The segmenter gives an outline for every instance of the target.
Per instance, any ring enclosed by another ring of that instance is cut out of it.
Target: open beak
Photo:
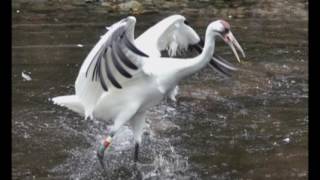
[[[236,39],[233,35],[231,31],[230,31],[224,35],[223,38],[225,42],[229,45],[236,57],[239,62],[240,62],[240,59],[238,54],[236,50],[237,48],[241,53],[244,58],[245,56],[245,54],[242,48]]]

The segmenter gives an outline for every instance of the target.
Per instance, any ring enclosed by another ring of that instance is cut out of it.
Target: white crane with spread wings
[[[110,145],[114,136],[122,125],[129,121],[133,131],[136,144],[135,149],[135,162],[138,158],[138,152],[142,134],[145,123],[145,113],[149,108],[158,104],[167,96],[175,97],[175,89],[181,80],[197,72],[209,64],[218,71],[225,73],[229,70],[236,70],[223,59],[213,55],[215,46],[215,37],[221,37],[229,45],[239,61],[235,47],[245,56],[241,47],[230,31],[230,26],[226,21],[220,20],[215,21],[209,24],[207,28],[204,42],[202,42],[196,32],[189,26],[185,22],[185,17],[178,15],[174,15],[160,22],[148,30],[140,37],[134,40],[134,30],[136,22],[135,18],[131,16],[121,20],[108,28],[108,32],[103,35],[99,41],[90,52],[82,65],[75,84],[75,95],[61,96],[51,99],[57,104],[68,108],[86,117],[94,118],[107,121],[112,120],[114,123],[107,137],[102,143],[99,148],[97,154],[102,165],[104,166],[103,160],[104,152]],[[182,58],[160,57],[161,51],[168,49],[169,55],[173,55],[179,50],[186,49],[190,46],[194,48],[201,54],[192,58]]]

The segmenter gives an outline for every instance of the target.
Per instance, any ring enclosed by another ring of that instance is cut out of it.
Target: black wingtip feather
[[[131,43],[126,35],[123,35],[122,40],[123,40],[125,44],[128,48],[129,49],[135,53],[141,56],[145,57],[149,57],[149,56],[138,49]]]
[[[99,72],[98,70],[99,74],[99,77],[100,83],[104,91],[108,91],[108,90],[105,80],[103,78],[102,69],[101,71],[102,66],[101,68],[101,61],[98,66]],[[105,61],[103,57],[101,58]]]
[[[122,62],[128,67],[134,70],[136,70],[139,68],[136,65],[131,62],[123,52],[119,46],[118,42],[117,44],[116,42],[114,46],[116,53]]]
[[[213,58],[215,58],[217,62],[224,66],[225,67],[229,69],[234,71],[238,69],[235,67],[229,62],[225,59],[218,55],[213,55]]]
[[[128,78],[132,78],[132,75],[127,71],[126,70],[119,62],[119,58],[117,56],[114,51],[114,49],[111,49],[111,51],[112,61],[116,68],[124,77]],[[111,46],[114,46],[114,42],[113,45]]]
[[[126,35],[126,30],[125,26],[123,26],[113,32],[111,39],[108,39],[102,48],[104,48],[94,56],[87,69],[85,74],[86,78],[91,74],[92,75],[91,80],[94,81],[99,81],[103,90],[108,92],[108,88],[106,80],[108,79],[111,84],[117,88],[121,89],[122,87],[115,77],[112,73],[110,64],[112,60],[112,63],[117,71],[122,75],[127,78],[132,78],[132,75],[127,71],[125,67],[127,67],[134,70],[138,70],[138,66],[127,57],[122,48],[122,47],[126,47],[126,48],[134,53],[143,57],[150,57],[140,50],[130,41]],[[111,47],[111,61],[108,59],[106,59],[107,52]],[[105,76],[103,76],[103,67],[102,63],[105,63]],[[94,64],[94,67],[91,66]],[[121,61],[122,63],[118,62]]]
[[[95,61],[97,61],[94,67],[92,74],[92,81],[97,80],[97,76],[98,74],[97,70],[98,68],[98,64],[100,64],[101,59],[99,58]]]
[[[204,46],[204,39],[202,38],[200,38],[200,40],[198,44],[203,48]]]
[[[229,69],[227,69],[222,66],[221,66],[218,64],[213,60],[211,60],[209,64],[212,68],[225,77],[229,77],[227,78],[231,77],[231,73],[227,70]]]
[[[105,60],[104,63],[105,61],[106,73],[106,74],[111,83],[116,87],[120,89],[122,88],[122,87],[115,78],[111,72],[110,66],[108,62],[108,61]]]

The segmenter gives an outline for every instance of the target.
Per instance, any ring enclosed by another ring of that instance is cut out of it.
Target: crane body
[[[134,41],[134,29],[136,21],[135,17],[129,17],[122,20],[109,27],[109,31],[104,35],[91,51],[80,68],[79,74],[75,83],[76,95],[61,96],[53,98],[54,103],[64,106],[88,118],[93,118],[108,121],[113,121],[114,123],[110,131],[98,149],[97,154],[102,165],[104,166],[103,159],[104,152],[110,145],[119,128],[127,122],[131,125],[133,131],[136,144],[135,149],[135,162],[138,158],[138,152],[145,123],[145,115],[147,110],[158,104],[166,97],[174,97],[178,83],[183,79],[199,71],[209,64],[222,72],[226,69],[233,70],[225,61],[214,57],[215,41],[216,37],[221,37],[231,48],[239,61],[235,47],[244,55],[243,50],[230,31],[230,25],[226,22],[222,20],[218,20],[211,23],[207,27],[205,40],[201,46],[197,45],[200,41],[199,37],[192,28],[184,23],[185,19],[183,16],[175,15],[164,20],[148,30],[139,38]],[[192,58],[182,58],[160,57],[160,51],[167,49],[171,55],[175,55],[176,52],[185,50],[189,45],[196,45],[199,55]],[[151,37],[154,33],[158,34],[153,38]],[[157,30],[162,32],[157,33]]]

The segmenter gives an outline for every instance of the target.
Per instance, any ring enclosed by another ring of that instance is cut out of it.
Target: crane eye
[[[189,25],[189,22],[186,20],[183,22],[187,25]]]
[[[229,28],[225,28],[225,29],[223,33],[225,34],[229,32],[231,30]]]

